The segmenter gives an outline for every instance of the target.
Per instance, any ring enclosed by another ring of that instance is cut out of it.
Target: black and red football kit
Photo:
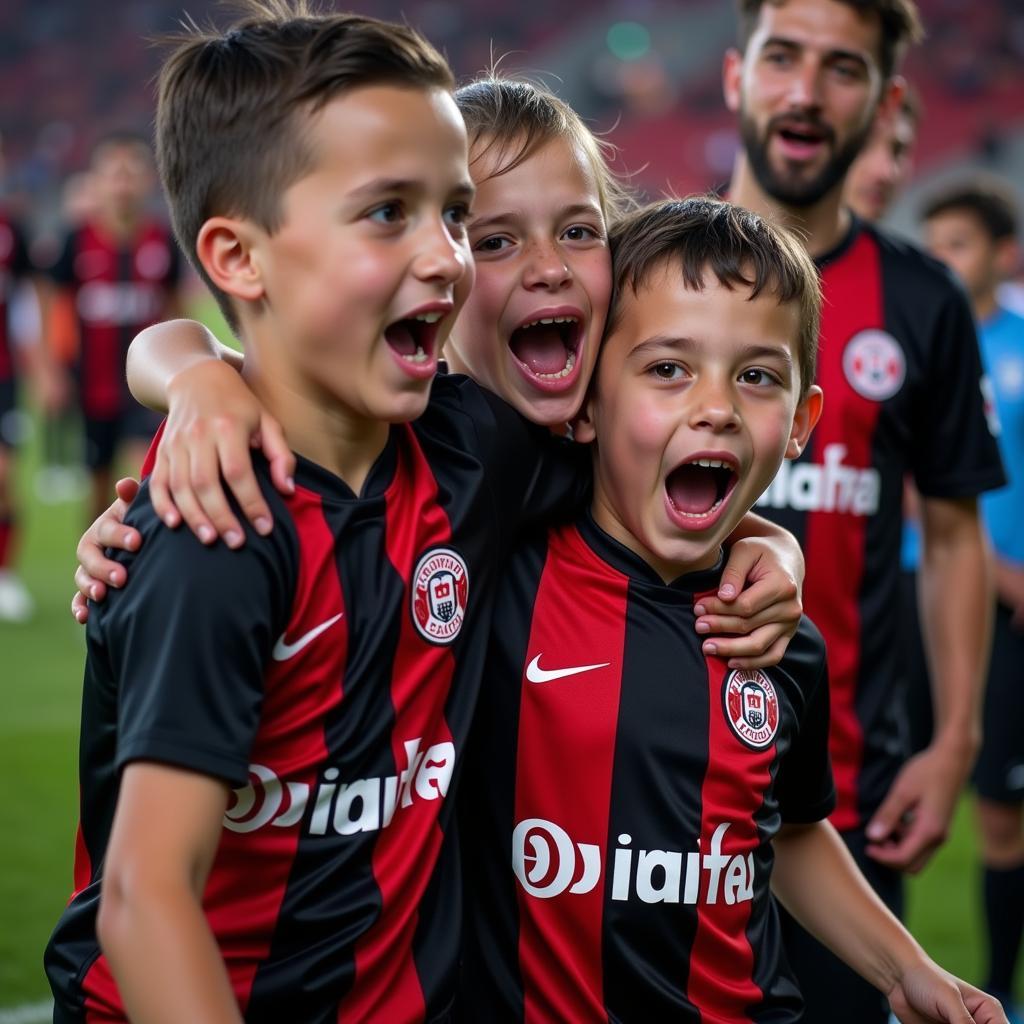
[[[864,855],[863,827],[878,807],[907,756],[905,710],[900,674],[901,630],[899,588],[903,481],[911,473],[922,496],[951,499],[973,497],[1004,482],[998,447],[989,426],[976,333],[967,299],[946,268],[913,246],[855,218],[847,236],[834,251],[819,260],[824,296],[817,379],[826,394],[822,415],[800,460],[785,464],[754,510],[794,532],[803,547],[807,565],[803,597],[805,609],[826,638],[831,692],[831,752],[838,804],[832,818],[880,896],[899,914],[902,903],[901,876]],[[881,996],[807,936],[815,960],[802,950],[793,956],[808,1000],[808,1019],[830,1007],[828,1020],[885,1021],[889,1012]],[[833,966],[852,988],[843,992],[822,963]],[[865,1002],[857,1005],[854,989]]]
[[[832,699],[831,749],[838,801],[832,821],[840,831],[858,827],[870,817],[885,795],[904,758],[896,653],[899,649],[898,586],[903,478],[911,472],[922,496],[942,498],[972,497],[1005,482],[997,446],[987,420],[975,326],[965,297],[944,267],[912,246],[856,219],[848,236],[835,252],[820,259],[824,297],[817,380],[826,394],[822,415],[800,460],[786,463],[755,509],[793,532],[804,547],[807,565],[803,604],[827,641]]]
[[[156,518],[145,488],[128,517],[145,538],[137,555],[121,553],[132,582],[90,612],[80,759],[81,813],[73,895],[45,955],[59,1021],[109,1021],[123,1014],[113,977],[97,943],[94,925],[120,770],[134,760],[165,761],[223,780],[235,790],[203,903],[246,1020],[272,1022],[445,1021],[454,993],[460,939],[461,887],[451,794],[475,705],[503,555],[522,525],[580,505],[589,476],[586,452],[529,424],[508,406],[463,377],[439,377],[427,412],[413,424],[397,425],[358,497],[334,475],[300,458],[294,498],[275,493],[264,465],[258,471],[277,526],[266,539],[250,533],[242,551],[202,547],[187,530],[165,530]]]
[[[126,385],[125,365],[128,347],[139,331],[165,318],[169,300],[180,283],[182,267],[179,251],[170,230],[161,223],[145,220],[127,242],[118,242],[96,224],[84,225],[68,234],[61,255],[50,272],[55,284],[72,292],[79,338],[76,370],[87,443],[86,462],[91,468],[110,466],[121,439],[149,440],[161,419],[135,402]]]
[[[19,282],[27,279],[33,272],[24,236],[18,225],[0,210],[0,446],[12,447],[14,435],[6,428],[16,405],[16,386],[17,364],[11,330],[10,303]]]
[[[585,518],[522,542],[505,568],[470,757],[460,793],[468,922],[460,1008],[467,1021],[574,1022],[676,1021],[709,1024],[800,1021],[802,1000],[785,963],[778,913],[769,891],[773,838],[782,824],[822,820],[835,804],[828,758],[828,689],[823,640],[805,618],[780,665],[767,671],[730,671],[722,660],[703,656],[693,608],[696,597],[716,591],[722,566],[665,584],[645,562]]]

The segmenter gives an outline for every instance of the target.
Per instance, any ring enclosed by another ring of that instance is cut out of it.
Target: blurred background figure
[[[148,214],[148,204],[156,184],[150,145],[140,136],[121,132],[101,139],[92,150],[85,204],[75,211],[85,219],[68,233],[58,259],[49,272],[57,290],[54,302],[57,318],[50,317],[51,333],[69,328],[60,311],[73,304],[77,338],[76,375],[85,442],[85,462],[90,478],[89,515],[96,514],[109,504],[116,459],[133,472],[137,470],[160,419],[136,403],[127,390],[124,367],[127,349],[133,337],[147,325],[180,314],[177,294],[181,278],[181,263],[178,249],[168,227]],[[51,338],[51,351],[68,348],[55,336]]]
[[[931,198],[922,210],[926,242],[931,252],[950,266],[967,288],[979,326],[979,334],[1001,430],[1001,445],[1010,485],[983,497],[981,508],[994,551],[997,606],[993,647],[985,696],[983,743],[974,773],[975,805],[981,851],[987,963],[983,986],[1009,1007],[1024,925],[1024,531],[1021,527],[1024,510],[1024,318],[1000,305],[996,290],[1019,266],[1019,212],[1006,183],[986,178],[975,178],[954,184]]]
[[[38,400],[48,408],[62,401],[58,379],[43,345],[36,275],[30,259],[25,235],[20,225],[4,207],[0,205],[0,621],[23,622],[32,615],[34,603],[26,587],[14,570],[18,522],[17,506],[13,484],[15,448],[25,435],[25,419],[18,409],[18,379],[29,375],[36,387]],[[3,148],[0,139],[0,181],[3,177]]]
[[[853,164],[846,180],[845,199],[854,212],[866,220],[875,221],[882,219],[896,196],[909,181],[913,168],[913,157],[921,111],[918,96],[908,85],[898,109],[892,114],[884,112],[877,117],[866,145]]]

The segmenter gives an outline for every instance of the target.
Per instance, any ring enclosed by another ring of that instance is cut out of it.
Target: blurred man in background
[[[45,408],[62,402],[63,390],[61,380],[46,352],[41,335],[38,281],[29,257],[24,233],[8,211],[0,207],[0,621],[23,622],[31,616],[34,604],[26,587],[14,570],[18,522],[13,476],[15,447],[22,434],[22,415],[18,409],[18,385],[22,370],[27,370],[36,385],[39,399]],[[0,141],[0,180],[3,176],[3,153]]]
[[[1020,528],[1024,504],[1024,318],[1000,305],[996,288],[1013,274],[1019,262],[1019,214],[1009,189],[996,179],[978,178],[953,185],[930,199],[922,211],[927,248],[951,267],[967,288],[978,324],[983,357],[991,380],[996,411],[1001,427],[1001,447],[1011,484],[983,498],[981,508],[994,551],[997,604],[993,643],[983,715],[983,741],[974,775],[983,875],[983,904],[988,956],[985,988],[1011,1007],[1011,991],[1024,925],[1024,531]]]
[[[984,413],[981,366],[970,308],[946,270],[919,251],[853,216],[843,201],[847,176],[879,116],[892,118],[902,102],[903,82],[894,73],[903,48],[922,34],[913,0],[740,0],[740,47],[725,55],[724,88],[727,106],[739,115],[742,144],[729,191],[733,201],[780,220],[803,236],[822,273],[825,300],[818,379],[828,397],[816,432],[800,461],[783,470],[759,502],[757,510],[794,531],[807,554],[804,606],[827,640],[832,704],[831,750],[839,802],[832,821],[880,896],[899,914],[903,903],[902,872],[919,870],[946,837],[957,798],[974,759],[979,731],[977,700],[988,642],[990,586],[975,496],[1004,482],[998,451]],[[906,760],[902,701],[892,699],[899,679],[897,600],[903,478],[913,472],[922,499],[924,615],[927,621],[939,715],[929,748]],[[792,921],[788,945],[813,1022],[883,1024],[889,1015],[885,1001]]]
[[[920,103],[908,85],[898,108],[894,112],[882,111],[877,116],[866,144],[851,167],[846,179],[845,194],[846,202],[861,217],[870,221],[881,220],[896,197],[909,180],[913,169],[913,157],[920,114]]]
[[[51,275],[59,293],[57,301],[73,302],[78,332],[77,376],[85,439],[85,462],[90,475],[90,503],[86,514],[94,516],[106,507],[113,484],[113,468],[119,456],[136,472],[160,419],[133,400],[125,382],[125,362],[128,345],[135,334],[152,323],[179,315],[177,293],[181,276],[180,254],[169,228],[149,215],[148,204],[156,181],[150,147],[143,138],[130,134],[115,134],[100,140],[93,150],[90,171],[94,214],[69,233]]]

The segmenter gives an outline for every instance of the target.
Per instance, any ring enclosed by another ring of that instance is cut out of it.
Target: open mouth
[[[412,366],[423,366],[433,361],[435,355],[438,324],[445,314],[441,312],[427,312],[398,320],[387,326],[384,332],[385,339],[390,347],[400,359]]]
[[[776,131],[784,145],[791,151],[798,153],[809,153],[817,150],[819,146],[830,140],[830,132],[825,126],[803,121],[794,121],[790,120],[776,126]]]
[[[532,379],[554,385],[570,377],[577,364],[583,333],[581,321],[577,316],[566,315],[540,318],[522,324],[513,331],[509,343],[512,354]]]
[[[676,467],[666,478],[665,485],[667,495],[673,509],[681,518],[693,520],[695,526],[715,515],[724,505],[738,481],[738,475],[734,465],[722,459],[700,457]]]

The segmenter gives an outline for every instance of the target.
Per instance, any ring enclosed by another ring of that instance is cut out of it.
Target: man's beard
[[[832,151],[830,158],[816,175],[808,179],[777,171],[771,164],[768,152],[769,141],[774,134],[777,124],[795,120],[789,115],[773,118],[769,123],[763,136],[759,136],[756,124],[744,110],[740,113],[740,134],[750,167],[758,183],[767,195],[787,206],[801,208],[815,205],[834,188],[841,185],[850,167],[866,143],[872,128],[872,120],[868,120],[864,128],[851,137],[842,148]],[[830,128],[814,118],[802,118],[824,136],[826,145],[834,140],[834,133]]]

